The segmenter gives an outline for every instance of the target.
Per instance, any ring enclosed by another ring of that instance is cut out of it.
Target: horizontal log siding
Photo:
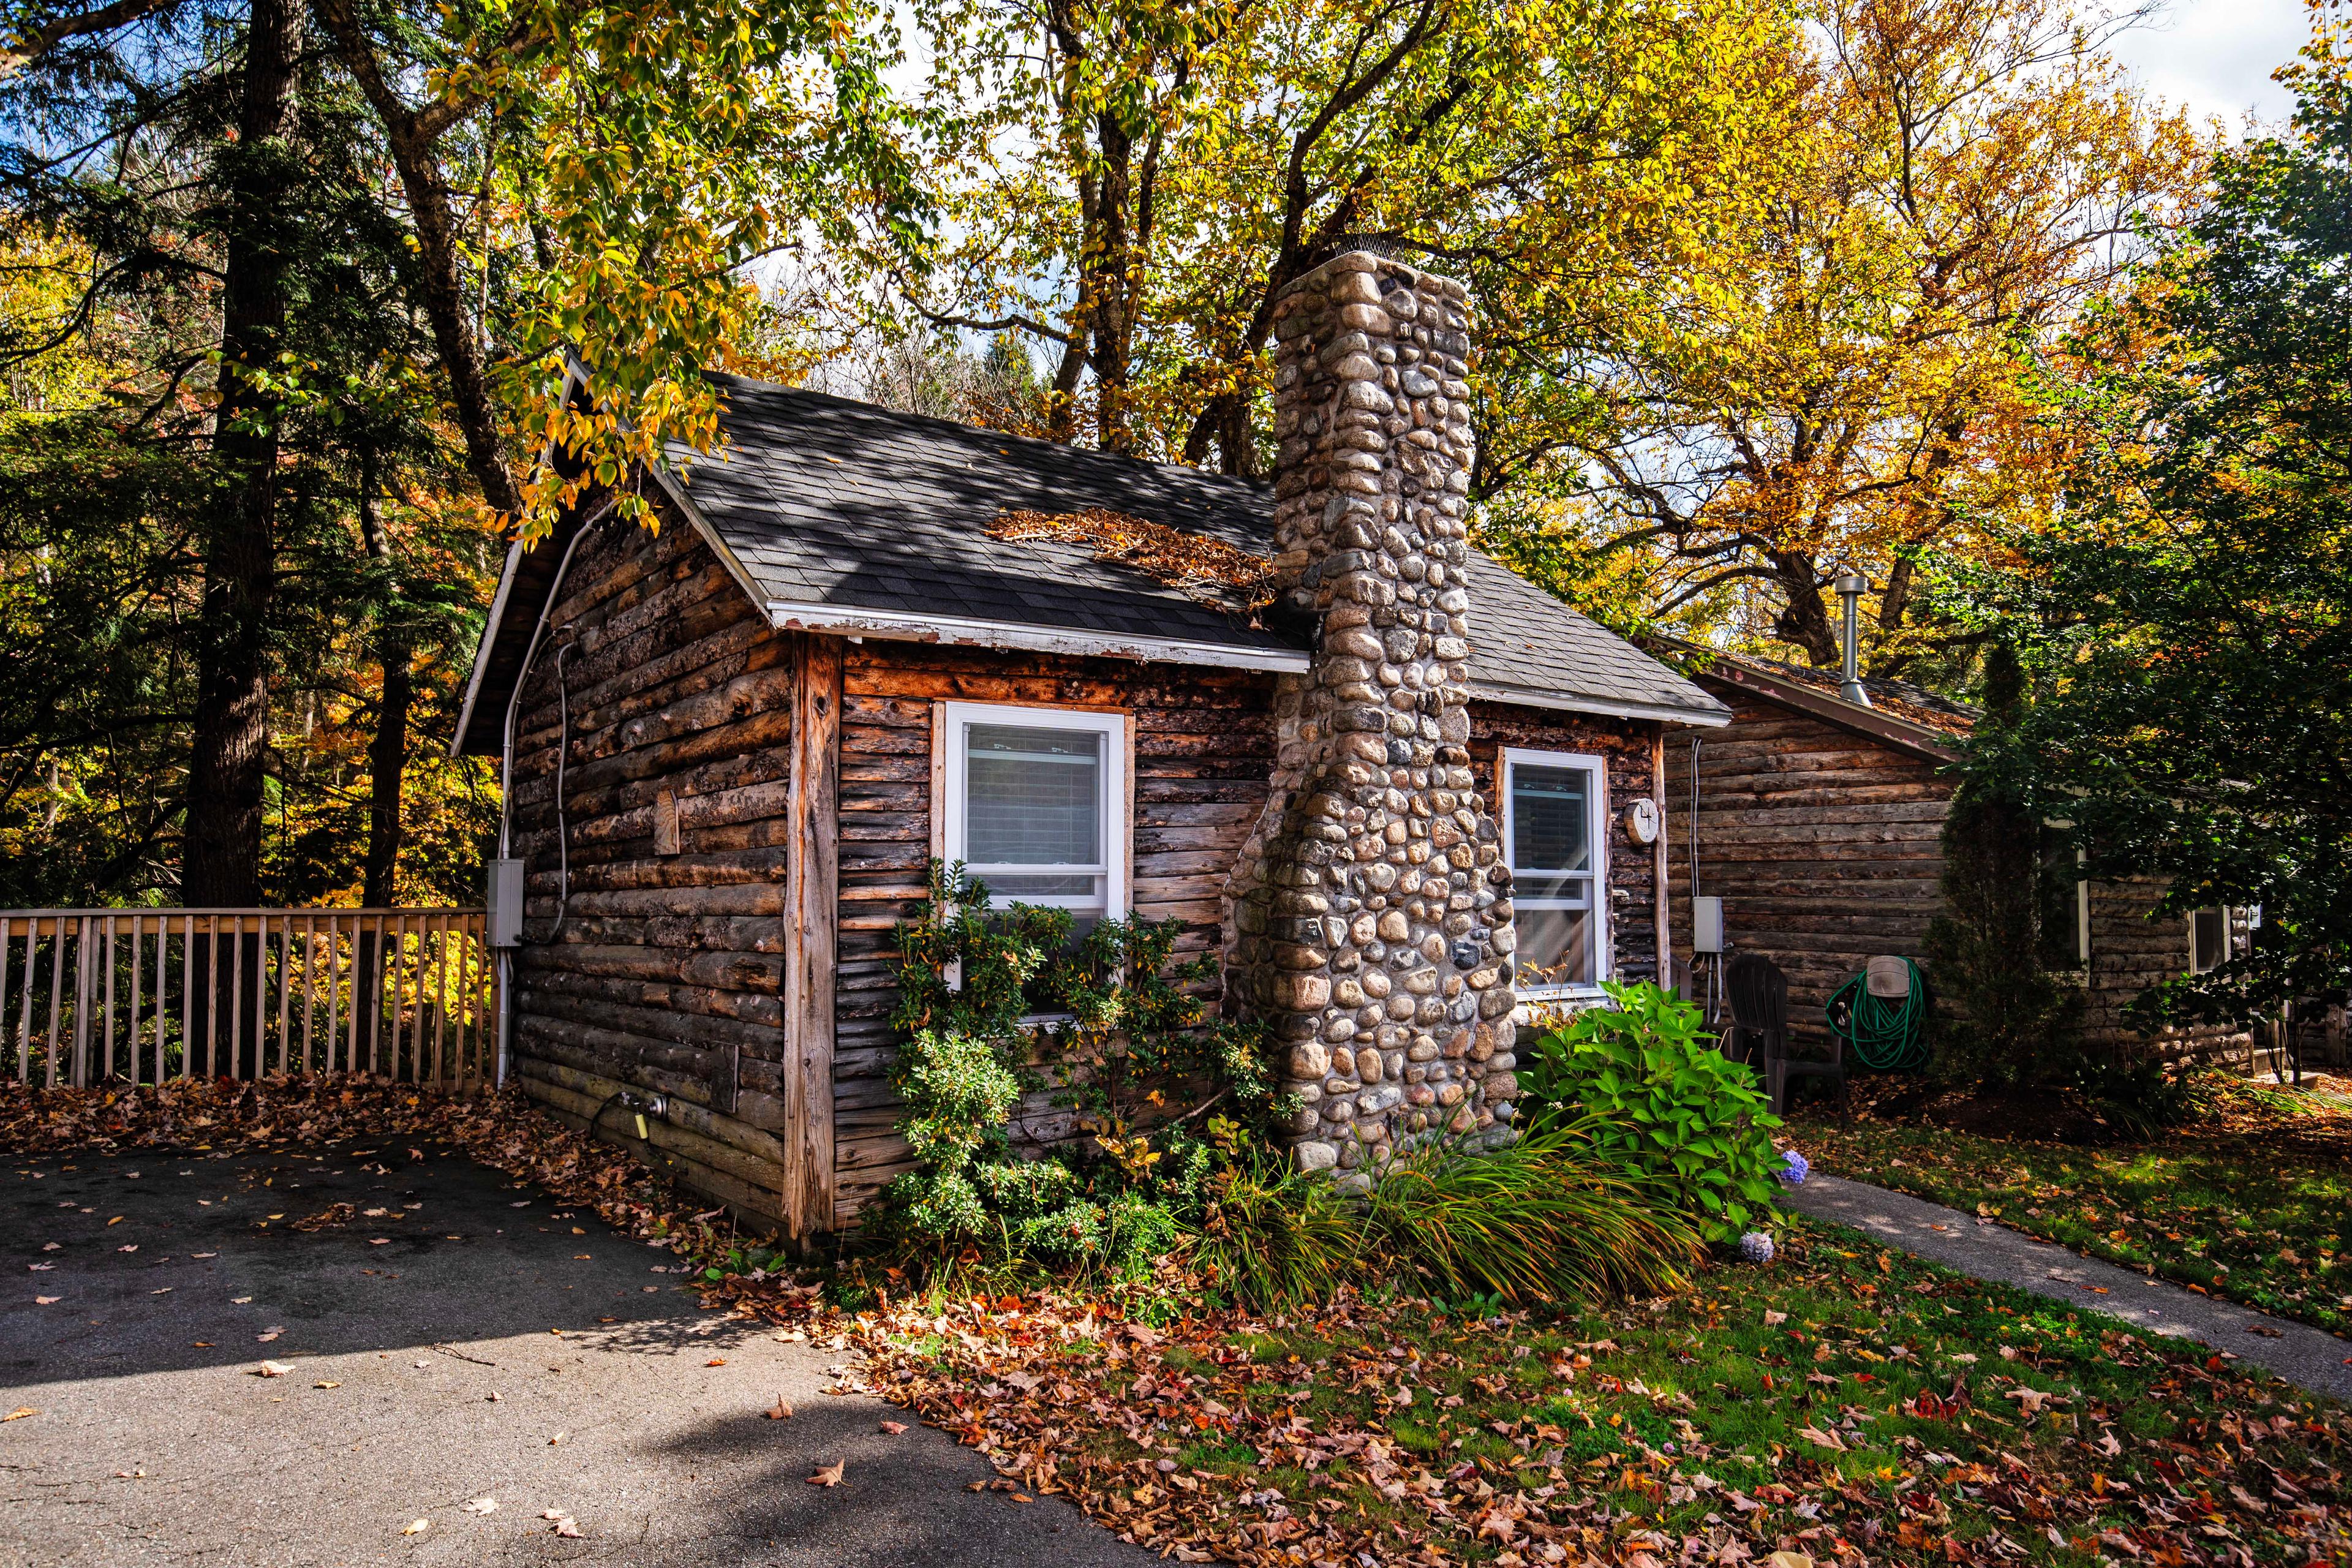
[[[786,640],[772,633],[694,531],[673,521],[657,537],[614,521],[578,549],[519,714],[513,805],[514,852],[528,862],[527,943],[518,957],[514,1013],[513,1063],[522,1089],[563,1120],[583,1125],[622,1087],[667,1094],[674,1107],[640,1144],[631,1117],[612,1110],[596,1128],[763,1229],[781,1226],[783,1110],[779,1004],[792,670]],[[554,780],[559,724],[554,649],[566,644],[571,742],[566,775],[572,889],[560,931]],[[664,790],[677,797],[680,853],[654,853],[655,801]]]
[[[2091,1044],[2129,1052],[2149,1048],[2165,1057],[2213,1056],[2250,1047],[2251,1035],[2220,1026],[2165,1029],[2153,1035],[2126,1014],[2130,1004],[2147,990],[2187,973],[2190,957],[2187,920],[2181,915],[2158,913],[2166,889],[2158,878],[2091,883],[2091,962],[2084,1032]]]
[[[1139,916],[1183,921],[1181,957],[1216,949],[1223,881],[1266,795],[1273,752],[1270,712],[1274,677],[1238,671],[949,648],[876,640],[845,650],[839,789],[841,907],[835,1058],[836,1219],[844,1226],[911,1161],[896,1126],[902,1109],[887,1079],[898,1041],[887,1020],[895,1002],[889,931],[920,897],[931,843],[931,704],[941,700],[1126,709],[1133,714],[1135,830],[1131,897]],[[1031,1142],[1051,1142],[1071,1131],[1066,1116],[1038,1103],[1025,1107],[1017,1130]]]
[[[1932,763],[1730,688],[1710,688],[1734,708],[1733,722],[1704,736],[1699,828],[1702,891],[1724,898],[1727,935],[1737,949],[1764,953],[1789,973],[1791,1030],[1801,1039],[1826,1042],[1825,1007],[1834,991],[1880,952],[1923,959],[1926,928],[1941,908],[1941,833],[1955,780]],[[2088,1043],[2111,1049],[2210,1052],[2245,1044],[2245,1037],[2221,1030],[2168,1031],[2153,1040],[2125,1011],[2141,993],[2186,969],[2186,924],[2177,917],[2150,918],[2163,893],[2157,879],[2092,884],[2092,954],[2084,1022]],[[1678,967],[1689,963],[1689,745],[1687,737],[1668,742],[1671,906]]]
[[[1940,907],[1941,831],[1953,784],[1933,763],[1731,688],[1712,688],[1734,710],[1730,725],[1703,733],[1698,832],[1702,892],[1724,898],[1727,937],[1737,949],[1767,955],[1789,974],[1790,1030],[1799,1039],[1827,1040],[1824,1009],[1832,994],[1876,953],[1922,958],[1925,930]],[[1678,973],[1689,973],[1690,743],[1687,735],[1669,738],[1667,760],[1671,905]]]
[[[1500,750],[1506,747],[1594,754],[1605,759],[1610,815],[1602,828],[1607,839],[1609,932],[1612,978],[1630,982],[1656,979],[1658,938],[1655,912],[1655,856],[1651,847],[1635,845],[1624,835],[1622,812],[1629,801],[1655,794],[1654,747],[1659,726],[1652,722],[1591,717],[1475,701],[1471,706],[1471,762],[1477,785],[1498,824],[1503,816],[1496,772]]]

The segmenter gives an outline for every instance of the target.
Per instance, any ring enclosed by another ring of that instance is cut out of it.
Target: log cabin
[[[1826,1007],[1832,994],[1876,953],[1923,959],[1927,927],[1941,908],[1942,830],[1958,778],[1950,770],[1978,711],[1906,681],[1863,678],[1869,706],[1844,699],[1838,672],[1717,654],[1697,665],[1696,682],[1727,706],[1731,720],[1695,745],[1686,740],[1670,759],[1668,794],[1683,809],[1670,854],[1676,938],[1685,973],[1690,973],[1691,857],[1696,847],[1700,893],[1722,898],[1724,937],[1734,948],[1769,956],[1789,976],[1790,1033],[1800,1041],[1827,1042]],[[2245,950],[2248,911],[2225,909],[2160,917],[2165,883],[2152,877],[2088,882],[2053,867],[2044,888],[2045,963],[2084,986],[2085,1041],[2114,1051],[2213,1049],[2246,1037],[2221,1029],[2146,1035],[2126,1010],[2149,988]]]
[[[630,1144],[751,1225],[804,1239],[848,1226],[910,1163],[891,1079],[891,931],[923,896],[930,861],[966,862],[1003,898],[1182,923],[1179,954],[1220,954],[1223,1008],[1265,1020],[1297,1112],[1296,1162],[1360,1184],[1384,1143],[1444,1133],[1500,1142],[1511,1135],[1515,1019],[1528,1002],[1589,1002],[1606,978],[1672,980],[1664,810],[1670,736],[1731,719],[1724,702],[1468,546],[1467,296],[1453,282],[1360,248],[1334,255],[1285,293],[1277,323],[1276,476],[1270,487],[719,375],[721,447],[641,476],[657,529],[591,505],[509,556],[467,691],[457,750],[509,758],[506,801],[526,891],[503,1057],[511,1081],[551,1111]],[[1025,1116],[1041,1142],[1073,1131]]]

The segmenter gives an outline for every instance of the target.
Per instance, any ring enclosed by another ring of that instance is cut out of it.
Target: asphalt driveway
[[[0,1233],[0,1413],[32,1411],[0,1423],[0,1563],[9,1568],[118,1568],[131,1564],[1139,1564],[1159,1559],[1114,1538],[1061,1502],[967,1489],[992,1474],[981,1456],[918,1424],[894,1436],[882,1424],[907,1417],[870,1394],[827,1393],[855,1382],[851,1353],[702,1309],[665,1251],[630,1241],[596,1220],[447,1152],[361,1143],[275,1154],[89,1157],[10,1164]],[[810,1475],[843,1463],[838,1486],[810,1485]],[[794,1414],[767,1419],[781,1395]],[[265,1359],[289,1370],[257,1376]]]

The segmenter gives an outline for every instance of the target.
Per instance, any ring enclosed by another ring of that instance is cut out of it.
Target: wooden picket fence
[[[117,909],[0,910],[0,1079],[44,1085],[155,1082],[195,1077],[257,1078],[272,1072],[357,1071],[463,1089],[495,1075],[497,980],[483,909]]]

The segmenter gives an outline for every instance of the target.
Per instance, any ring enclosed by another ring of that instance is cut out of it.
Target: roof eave
[[[814,630],[895,640],[1181,664],[1274,672],[1302,672],[1309,668],[1310,656],[1303,650],[1260,647],[1255,647],[979,619],[916,614],[772,599],[765,604],[771,624],[778,629]]]
[[[1770,674],[1726,658],[1702,672],[1699,677],[1748,691],[1928,761],[1952,762],[1960,755],[1951,738],[1927,727]]]
[[[1473,680],[1468,696],[1477,700],[1613,718],[1658,721],[1717,729],[1731,722],[1731,710],[1701,695],[1705,707],[1622,701],[1569,693],[1545,692]]]

